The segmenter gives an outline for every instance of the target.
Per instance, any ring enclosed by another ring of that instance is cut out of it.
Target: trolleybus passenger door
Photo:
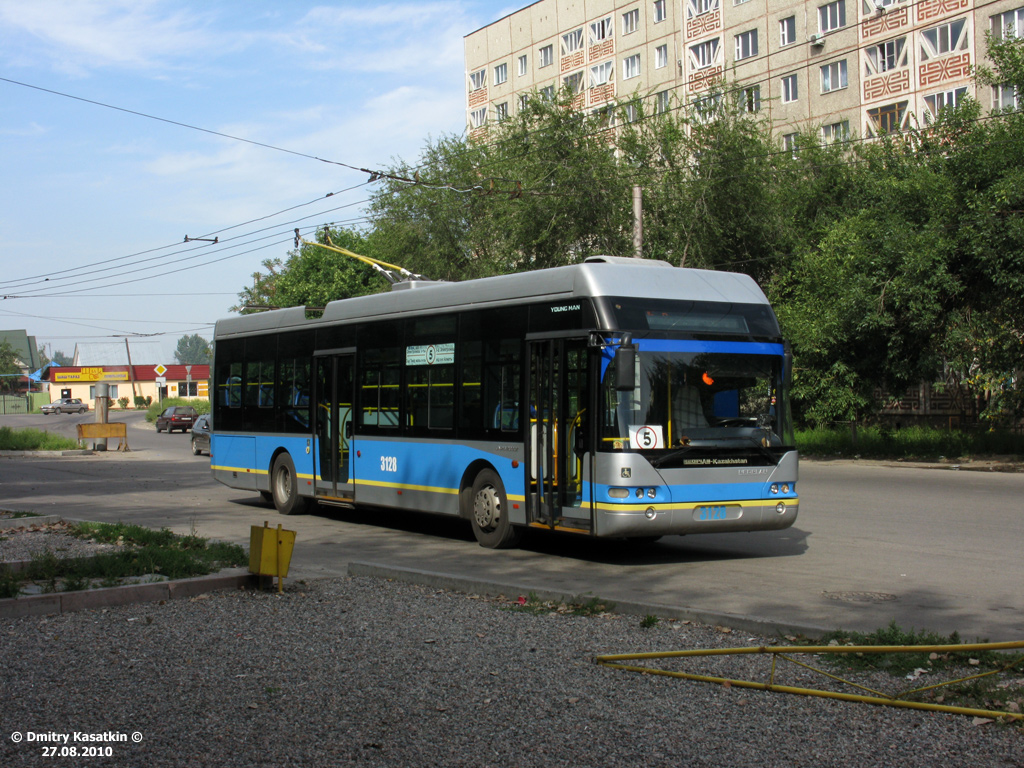
[[[354,354],[332,354],[316,357],[316,402],[315,431],[316,473],[315,488],[317,497],[354,501],[354,487],[350,459],[353,430]]]
[[[588,427],[588,349],[586,340],[572,339],[530,341],[529,398],[529,429],[527,444],[529,473],[528,516],[530,522],[540,522],[548,526],[591,531],[591,511],[590,484],[584,482],[589,473],[591,431]]]

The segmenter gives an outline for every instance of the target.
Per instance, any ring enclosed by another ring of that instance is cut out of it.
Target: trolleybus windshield
[[[734,463],[774,464],[794,443],[784,372],[785,356],[782,344],[640,339],[634,363],[633,390],[617,390],[613,359],[603,375],[602,395],[603,419],[601,450],[634,450],[648,454],[653,464],[670,467],[700,464],[700,458],[734,456]]]

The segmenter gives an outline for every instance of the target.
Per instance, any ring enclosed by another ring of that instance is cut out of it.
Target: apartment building
[[[540,0],[466,36],[467,124],[471,137],[483,134],[487,126],[514,114],[528,97],[551,97],[559,88],[571,87],[578,107],[588,111],[607,110],[610,105],[642,98],[645,113],[687,108],[700,115],[721,96],[722,79],[740,87],[741,103],[749,110],[766,111],[782,142],[791,143],[799,130],[813,129],[828,141],[852,135],[872,137],[920,123],[970,94],[985,108],[1016,106],[1017,96],[1010,87],[977,89],[970,73],[985,58],[985,34],[1024,36],[1024,0]]]

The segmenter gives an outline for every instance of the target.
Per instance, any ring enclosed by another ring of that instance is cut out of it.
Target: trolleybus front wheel
[[[274,462],[271,474],[271,492],[274,505],[280,514],[287,515],[295,514],[305,508],[305,500],[299,496],[295,468],[292,460],[287,453],[281,453]]]
[[[471,496],[472,507],[470,516],[474,534],[481,546],[497,549],[515,547],[522,537],[522,529],[511,524],[508,513],[509,509],[503,484],[496,472],[487,468],[478,474],[473,484]]]

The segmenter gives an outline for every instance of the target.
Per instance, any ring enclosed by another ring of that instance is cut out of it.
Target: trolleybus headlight
[[[652,507],[648,507],[645,513],[645,517],[650,520],[655,519],[656,515],[656,510]]]
[[[614,488],[609,488],[608,493],[609,497],[614,498],[627,498],[629,494],[628,489],[622,488],[612,487]]]
[[[774,495],[774,494],[778,494],[779,490],[779,487],[777,483],[773,483],[770,487],[770,493]]]
[[[654,499],[656,496],[656,490],[655,488],[652,488],[648,489],[647,494],[648,498]]]
[[[790,491],[790,486],[788,483],[784,483],[781,488],[782,492],[785,493],[789,493]]]
[[[779,515],[786,513],[787,506],[785,502],[779,502],[776,506],[776,511]]]
[[[635,492],[636,497],[638,498],[642,498],[644,493],[643,489],[641,488],[637,488]]]

